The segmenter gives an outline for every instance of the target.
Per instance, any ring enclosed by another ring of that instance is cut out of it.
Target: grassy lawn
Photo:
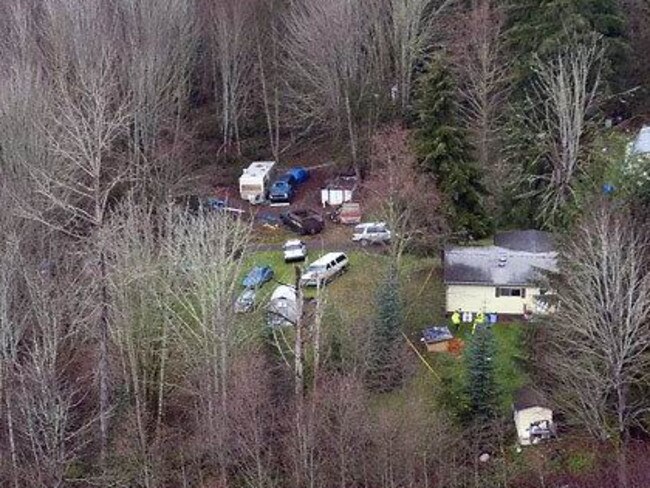
[[[421,330],[429,325],[449,323],[444,314],[444,286],[441,279],[441,267],[439,259],[430,257],[422,258],[405,255],[401,270],[401,280],[405,311],[404,331],[433,369],[433,374],[423,364],[420,372],[406,388],[431,394],[433,402],[438,395],[440,402],[451,408],[451,403],[459,401],[459,395],[462,390],[465,372],[462,356],[428,353],[424,351],[419,340]],[[323,290],[326,306],[322,329],[326,335],[336,334],[341,336],[341,341],[349,340],[353,324],[369,324],[374,314],[376,289],[382,278],[389,263],[388,256],[367,252],[361,249],[347,252],[350,262],[349,272],[338,277]],[[497,347],[496,362],[496,378],[500,393],[500,404],[505,413],[510,409],[514,392],[528,381],[521,367],[522,359],[521,343],[524,324],[514,323],[500,323],[492,327]],[[258,303],[265,304],[278,282],[292,283],[294,279],[294,264],[285,264],[279,245],[277,251],[265,251],[252,254],[245,264],[245,273],[254,265],[270,265],[275,273],[275,280],[264,285],[258,295]],[[454,335],[465,341],[471,339],[471,325],[464,323]],[[261,308],[254,312],[256,327],[263,327],[263,313]],[[326,253],[310,249],[309,263]],[[307,290],[306,296],[314,296],[315,290]],[[251,314],[247,314],[246,318],[251,323]]]
[[[513,323],[495,324],[492,328],[496,345],[495,372],[496,381],[499,392],[499,403],[502,410],[505,414],[510,410],[515,391],[527,383],[528,379],[522,367],[523,354],[522,349],[522,337],[525,324]],[[427,353],[427,359],[437,372],[440,386],[440,403],[453,410],[457,402],[461,401],[466,371],[462,355],[456,356],[445,353],[441,354]],[[453,334],[464,341],[467,347],[467,341],[471,340],[471,324],[464,324]]]

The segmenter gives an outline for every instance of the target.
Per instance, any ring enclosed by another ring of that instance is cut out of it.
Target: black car
[[[281,214],[281,219],[284,225],[293,231],[301,235],[313,235],[321,232],[324,227],[324,221],[322,216],[318,213],[311,210],[306,209],[302,210],[295,210]]]

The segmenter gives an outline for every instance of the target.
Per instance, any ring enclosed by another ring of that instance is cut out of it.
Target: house
[[[449,351],[449,346],[454,337],[447,326],[432,326],[424,330],[422,334],[422,342],[424,342],[429,352],[445,352]]]
[[[650,194],[650,126],[645,126],[639,132],[635,140],[629,143],[626,150],[626,155],[623,167],[623,174],[624,178],[623,183],[634,189],[635,193]]]
[[[650,155],[650,126],[644,126],[639,132],[636,139],[632,144],[630,153],[633,155],[641,155],[646,156]]]
[[[444,251],[444,279],[446,290],[446,312],[451,313],[458,310],[471,314],[480,312],[504,315],[529,315],[533,313],[544,313],[548,311],[548,290],[540,286],[544,271],[557,272],[557,256],[552,236],[544,232],[532,230],[506,232],[496,235],[492,246],[470,247],[455,247]]]
[[[556,435],[555,425],[553,421],[553,411],[548,407],[541,394],[537,391],[530,387],[522,387],[515,394],[515,399],[513,407],[514,413],[514,420],[519,444],[523,446],[536,444],[552,437]]]

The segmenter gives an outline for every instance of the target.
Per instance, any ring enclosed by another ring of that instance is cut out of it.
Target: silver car
[[[247,288],[238,296],[235,302],[234,307],[236,313],[244,313],[252,311],[254,309],[256,300],[256,294],[255,289]]]
[[[372,243],[375,244],[385,244],[390,243],[391,233],[384,222],[373,222],[371,223],[365,223],[357,225],[354,228],[352,239],[355,242],[359,242],[364,246]]]

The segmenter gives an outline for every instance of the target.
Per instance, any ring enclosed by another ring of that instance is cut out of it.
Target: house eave
[[[443,282],[445,285],[464,286],[471,286],[494,287],[519,287],[532,288],[537,286],[535,284],[527,283],[500,283],[478,282],[464,282],[448,281]]]

